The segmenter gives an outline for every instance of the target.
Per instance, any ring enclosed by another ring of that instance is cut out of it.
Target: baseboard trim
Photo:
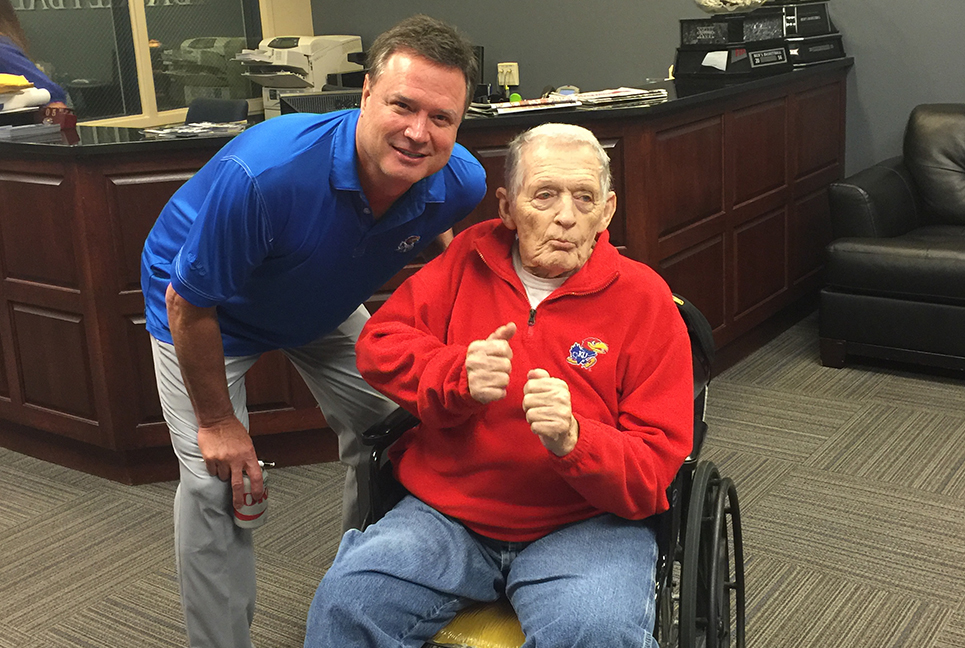
[[[156,447],[117,451],[101,448],[8,421],[0,420],[0,446],[39,459],[115,481],[131,485],[178,479],[178,463],[171,446]],[[337,437],[330,428],[323,428],[254,436],[253,441],[259,457],[274,462],[276,467],[338,461]]]

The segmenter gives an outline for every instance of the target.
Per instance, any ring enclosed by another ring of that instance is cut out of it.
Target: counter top
[[[465,130],[498,127],[527,127],[550,120],[568,122],[585,122],[599,119],[655,117],[702,104],[711,104],[746,92],[757,91],[852,66],[854,58],[848,57],[784,73],[748,79],[688,79],[668,80],[636,86],[643,88],[665,88],[668,92],[668,100],[662,103],[646,106],[624,104],[599,107],[581,107],[517,113],[493,117],[470,117],[465,120],[460,128]],[[208,149],[217,150],[231,139],[231,135],[161,139],[144,135],[140,129],[132,128],[78,125],[75,131],[61,133],[58,137],[43,137],[13,141],[0,140],[0,156],[13,155],[82,157],[143,151],[148,150],[152,152]]]
[[[851,67],[853,63],[853,57],[845,58],[809,66],[784,73],[751,78],[735,78],[729,79],[711,78],[666,80],[639,85],[627,84],[641,89],[662,88],[667,90],[668,98],[665,102],[649,105],[636,105],[632,103],[587,107],[565,108],[515,113],[493,117],[472,117],[465,119],[460,128],[465,129],[486,128],[495,125],[511,127],[530,127],[549,120],[571,123],[623,117],[634,119],[663,116],[684,109],[706,104],[712,104],[741,94],[779,87],[788,83]]]
[[[34,139],[0,140],[0,159],[7,154],[53,157],[83,157],[107,154],[116,154],[149,150],[153,152],[205,149],[218,150],[231,139],[232,135],[221,135],[164,139],[145,135],[139,128],[78,125],[74,130],[62,132],[53,136],[39,136]]]

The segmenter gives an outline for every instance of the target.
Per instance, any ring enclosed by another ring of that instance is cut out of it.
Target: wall
[[[364,46],[368,47],[376,35],[408,15],[420,12],[454,23],[476,44],[485,47],[485,81],[495,83],[497,61],[518,61],[520,68],[520,93],[527,97],[538,96],[546,85],[574,84],[585,90],[640,83],[648,77],[665,77],[679,39],[678,19],[690,0],[605,0],[595,3],[584,0],[502,0],[467,2],[448,0],[359,0],[349,3],[338,0],[312,0],[316,33],[350,33],[362,36]]]
[[[377,34],[409,14],[423,12],[455,24],[485,50],[485,80],[495,83],[497,61],[516,61],[520,64],[521,95],[538,96],[546,85],[574,84],[586,90],[642,83],[647,77],[664,77],[679,41],[678,19],[707,16],[690,0],[497,0],[466,2],[447,0],[311,0],[316,33],[348,33],[361,35],[366,48]],[[846,50],[856,61],[849,78],[847,156],[846,172],[851,173],[877,161],[900,153],[902,130],[910,109],[918,103],[965,101],[965,50],[962,46],[961,26],[965,24],[965,3],[961,0],[832,0],[829,5],[833,19],[842,33]]]
[[[877,161],[900,154],[903,129],[912,108],[921,103],[965,102],[965,47],[962,43],[962,27],[965,23],[965,3],[961,0],[838,0],[830,3],[832,16],[843,35],[846,49],[855,59],[855,67],[849,79],[847,158],[847,172],[853,173]]]

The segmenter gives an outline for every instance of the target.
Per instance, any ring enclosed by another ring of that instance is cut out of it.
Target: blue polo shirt
[[[293,114],[270,119],[237,136],[175,193],[162,212],[147,239],[142,256],[142,280],[148,331],[161,341],[172,342],[164,297],[168,283],[185,299],[198,307],[217,307],[226,356],[238,356],[303,345],[333,330],[437,236],[467,215],[485,195],[485,172],[477,160],[457,144],[445,168],[415,184],[378,221],[372,217],[358,177],[355,138],[358,109],[317,115]]]

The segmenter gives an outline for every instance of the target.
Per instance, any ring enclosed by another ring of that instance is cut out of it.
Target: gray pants
[[[180,482],[175,499],[175,552],[181,599],[191,648],[251,648],[249,628],[254,613],[256,586],[252,531],[235,526],[231,515],[231,484],[208,474],[197,443],[197,421],[182,378],[173,346],[152,338],[156,376],[162,408],[180,465]],[[361,307],[335,331],[303,347],[283,350],[311,390],[329,424],[338,435],[340,461],[348,467],[343,498],[343,529],[358,528],[367,509],[368,500],[366,456],[357,435],[392,411],[396,406],[366,384],[356,370],[354,344],[369,314]],[[259,356],[225,357],[225,367],[230,398],[237,418],[248,427],[244,376]]]

